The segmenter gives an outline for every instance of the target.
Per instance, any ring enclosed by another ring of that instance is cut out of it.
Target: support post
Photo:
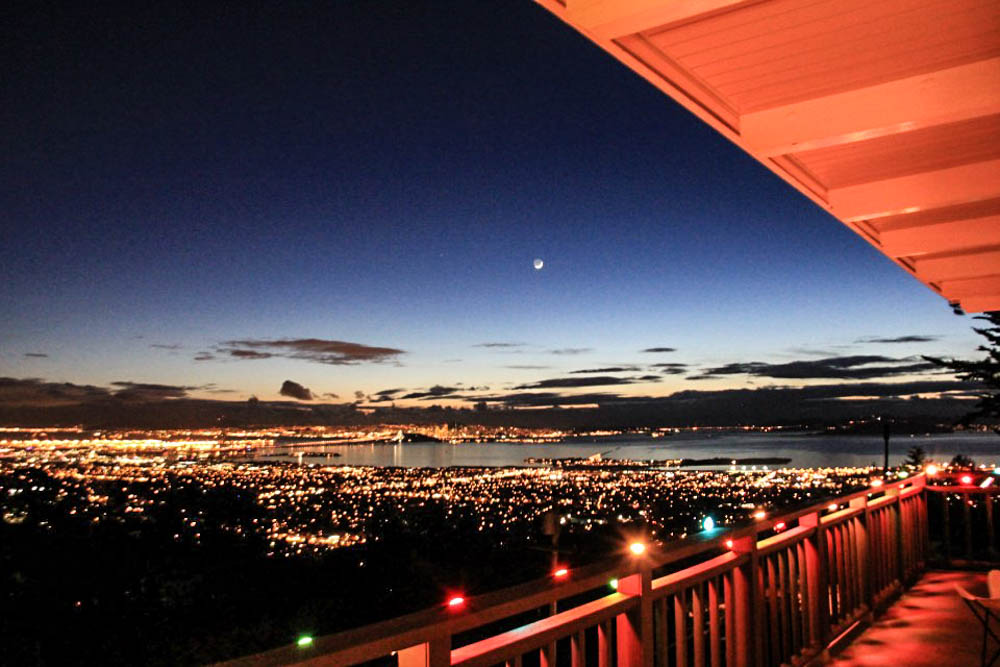
[[[754,535],[735,539],[731,550],[735,553],[749,554],[748,562],[733,571],[734,632],[735,636],[736,663],[739,667],[760,666],[762,662],[763,639],[762,635],[763,627],[760,621],[763,615],[762,596],[758,573],[759,568],[756,539]]]
[[[652,606],[651,571],[649,563],[644,559],[638,573],[619,579],[618,590],[622,594],[638,597],[638,604],[627,612],[618,615],[616,625],[618,667],[653,667],[653,611]]]
[[[451,640],[449,635],[432,639],[426,642],[409,647],[398,652],[398,667],[449,667],[451,663]]]

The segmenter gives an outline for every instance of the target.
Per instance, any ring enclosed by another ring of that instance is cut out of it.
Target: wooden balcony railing
[[[563,665],[582,667],[754,666],[800,663],[823,658],[830,647],[854,627],[871,620],[873,613],[922,572],[929,555],[928,490],[943,496],[948,509],[955,493],[975,493],[974,489],[927,487],[924,473],[906,479],[881,485],[731,530],[717,529],[616,561],[574,570],[563,577],[538,581],[354,630],[319,638],[304,648],[294,645],[232,662],[238,665],[351,665],[369,662],[404,667]],[[555,610],[543,619],[525,623],[519,619],[540,609]],[[616,579],[617,591],[608,585]]]
[[[971,567],[986,565],[995,566],[999,560],[996,539],[997,518],[994,511],[995,500],[1000,491],[1000,475],[978,472],[960,472],[945,475],[939,474],[929,479],[925,488],[930,519],[929,525],[935,549],[933,559],[948,566]]]

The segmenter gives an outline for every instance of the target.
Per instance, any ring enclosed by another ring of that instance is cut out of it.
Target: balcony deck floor
[[[904,666],[909,667],[959,667],[979,665],[982,636],[982,627],[955,591],[954,585],[959,582],[975,595],[986,595],[986,573],[930,571],[914,586],[905,593],[872,625],[835,657],[831,664],[840,667]],[[990,656],[997,647],[992,639],[987,649]],[[997,633],[997,624],[994,620],[992,628]]]

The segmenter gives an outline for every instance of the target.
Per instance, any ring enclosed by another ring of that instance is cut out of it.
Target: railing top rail
[[[449,636],[528,611],[606,585],[609,580],[638,572],[641,566],[656,569],[724,547],[727,540],[756,540],[759,534],[809,515],[823,515],[833,498],[839,503],[849,503],[864,498],[870,504],[869,495],[883,491],[894,497],[905,489],[915,494],[925,487],[926,475],[921,473],[904,479],[821,500],[811,505],[743,525],[700,532],[660,546],[652,545],[642,557],[623,557],[573,569],[568,580],[558,581],[550,576],[466,599],[459,612],[449,609],[445,604],[359,628],[317,638],[305,649],[292,645],[223,663],[232,666],[255,666],[297,664],[350,664],[367,660],[437,637]],[[766,549],[790,543],[814,528],[794,529],[765,540],[761,546]],[[957,487],[941,487],[950,491]],[[842,510],[852,515],[853,510]]]
[[[599,599],[510,631],[455,649],[452,654],[452,666],[461,665],[465,667],[474,667],[478,665],[492,665],[546,644],[559,638],[593,626],[624,611],[638,603],[637,597],[618,593],[613,593]]]

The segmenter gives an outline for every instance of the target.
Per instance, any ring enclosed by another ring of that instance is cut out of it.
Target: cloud
[[[583,374],[606,373],[629,372],[635,372],[639,370],[639,368],[634,366],[621,366],[619,367],[611,367],[592,369],[586,369],[570,371],[570,374]]]
[[[252,360],[279,357],[307,361],[329,365],[352,365],[360,363],[377,363],[389,361],[406,352],[399,349],[373,346],[343,341],[309,338],[303,339],[250,340],[237,340],[225,341],[218,346],[216,351],[238,359]]]
[[[561,355],[577,355],[586,353],[591,352],[593,348],[562,348],[560,349],[556,349],[548,350],[548,354]]]
[[[206,352],[200,352],[194,357],[194,361],[206,361],[215,360],[216,358],[214,355]]]
[[[641,413],[657,424],[667,419],[680,423],[704,420],[720,423],[731,424],[746,420],[761,423],[771,420],[799,419],[806,415],[815,418],[838,418],[830,412],[833,405],[842,406],[850,404],[852,399],[863,399],[865,414],[870,414],[871,400],[898,400],[907,396],[948,392],[953,397],[974,386],[964,382],[948,380],[893,383],[829,384],[800,387],[770,387],[708,391],[685,390],[663,397],[637,396],[608,393],[565,394],[554,392],[515,392],[467,398],[471,402],[483,400],[516,408],[554,406],[597,405],[603,410],[616,410],[629,421]],[[918,415],[924,408],[915,408]]]
[[[323,396],[329,398],[334,399],[338,399],[340,398],[338,394],[328,392],[323,394]]]
[[[228,353],[230,356],[241,359],[266,359],[271,358],[276,355],[270,353],[260,352],[255,350],[233,349],[223,351]]]
[[[914,358],[893,358],[877,355],[852,355],[854,356],[831,357],[814,360],[802,360],[785,363],[775,364],[760,362],[732,363],[717,367],[704,369],[700,375],[691,376],[687,379],[696,380],[709,379],[733,375],[748,375],[781,379],[847,379],[852,380],[873,379],[928,372],[937,369],[933,363],[918,361]]]
[[[181,349],[183,347],[179,344],[167,344],[155,343],[150,345],[151,348],[161,349],[165,350],[174,351]]]
[[[30,358],[49,358],[49,355],[46,353],[29,352],[24,354],[25,357]]]
[[[448,387],[436,385],[425,391],[408,393],[401,397],[403,399],[420,399],[425,400],[435,398],[439,398],[453,395],[460,390],[458,387]]]
[[[379,391],[374,394],[377,396],[390,396],[406,391],[404,388],[394,388],[390,389],[386,389]]]
[[[487,342],[485,343],[476,344],[471,347],[502,349],[525,347],[526,343],[512,342]]]
[[[653,347],[642,350],[643,353],[666,353],[675,352],[677,348],[669,347]]]
[[[942,337],[938,335],[905,335],[896,337],[870,337],[858,339],[855,343],[876,343],[885,344],[908,343],[916,343],[933,342],[938,340]]]
[[[537,382],[515,386],[516,390],[530,389],[559,388],[601,386],[623,385],[632,384],[641,381],[646,381],[641,378],[625,378],[609,376],[598,376],[594,377],[564,378],[556,378],[541,380]],[[654,378],[658,380],[659,376],[644,376]]]
[[[519,370],[543,370],[551,368],[550,366],[536,365],[508,365],[503,367],[505,368]]]
[[[49,382],[36,378],[19,379],[7,377],[0,377],[0,405],[13,406],[48,406],[67,405],[107,398],[111,395],[108,389],[96,386]]]
[[[113,391],[114,398],[135,401],[153,401],[186,397],[189,391],[205,387],[167,385],[161,384],[139,383],[128,381],[115,381],[110,384],[118,389]]]
[[[685,373],[689,364],[676,362],[669,362],[667,363],[662,363],[652,364],[650,367],[665,375],[677,375]]]
[[[298,383],[290,380],[285,380],[282,385],[279,391],[279,395],[287,396],[298,400],[307,401],[314,399],[312,393],[309,389]]]

